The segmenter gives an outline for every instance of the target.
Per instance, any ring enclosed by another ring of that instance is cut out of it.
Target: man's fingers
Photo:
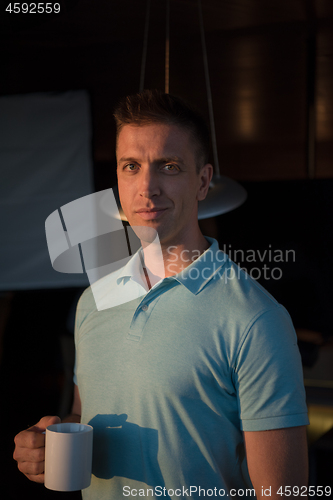
[[[14,439],[16,447],[27,448],[39,448],[45,446],[45,435],[44,433],[47,427],[56,423],[60,423],[61,419],[56,416],[46,416],[41,419],[37,424],[25,430],[20,432]]]
[[[45,435],[39,430],[35,426],[21,432],[14,438],[15,444],[17,448],[29,448],[31,449],[43,447],[45,446]]]
[[[29,474],[25,474],[27,478],[31,481],[39,483],[44,483],[44,473],[37,475]]]
[[[18,461],[27,462],[43,462],[45,458],[45,447],[33,448],[27,448],[17,447],[15,448],[13,456],[14,460]]]
[[[44,461],[42,462],[28,462],[24,461],[26,462],[18,462],[18,468],[23,474],[37,477],[37,476],[42,475],[44,476]]]

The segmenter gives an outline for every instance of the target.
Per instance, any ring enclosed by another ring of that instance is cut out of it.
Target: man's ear
[[[211,164],[208,163],[204,165],[200,171],[199,175],[200,179],[200,185],[197,194],[197,200],[200,201],[204,200],[207,194],[209,187],[213,174],[213,168]]]

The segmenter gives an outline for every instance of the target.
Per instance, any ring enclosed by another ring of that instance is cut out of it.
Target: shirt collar
[[[176,275],[165,278],[160,283],[171,280],[175,280],[194,294],[199,293],[204,287],[225,264],[228,260],[228,256],[219,249],[217,240],[209,237],[205,237],[210,244],[210,246],[205,252],[182,271]],[[117,278],[117,285],[122,281],[125,285],[129,280],[135,281],[145,287],[142,278],[141,248],[130,259],[120,272]]]
[[[205,237],[210,244],[210,246],[199,258],[194,261],[182,271],[178,274],[171,277],[184,286],[191,292],[194,294],[198,294],[204,287],[225,264],[228,260],[228,256],[219,249],[218,242],[213,238]]]
[[[123,280],[124,284],[128,282],[130,279],[139,283],[139,284],[143,284],[142,281],[142,270],[141,253],[142,249],[140,248],[129,260],[125,266],[122,269],[117,278],[117,285]]]

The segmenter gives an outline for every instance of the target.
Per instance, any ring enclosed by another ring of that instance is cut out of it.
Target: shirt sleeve
[[[80,333],[80,328],[82,323],[84,319],[85,314],[84,313],[86,308],[85,304],[84,304],[88,289],[86,289],[81,296],[78,302],[76,310],[75,319],[74,335],[75,347],[75,355],[74,374],[73,378],[74,384],[78,385],[76,373],[77,373],[77,349]]]
[[[274,309],[263,311],[249,324],[238,352],[234,368],[235,382],[237,391],[241,424],[241,429],[245,431],[254,431],[275,429],[309,424],[306,405],[302,366],[298,347],[296,334],[289,315],[282,306],[277,305]]]
[[[75,385],[78,385],[76,373],[77,367],[77,354],[76,356],[77,350],[77,339],[79,335],[79,326],[81,322],[80,317],[80,304],[81,298],[78,302],[76,310],[75,321],[74,337],[75,341],[75,356],[74,371],[73,380]]]

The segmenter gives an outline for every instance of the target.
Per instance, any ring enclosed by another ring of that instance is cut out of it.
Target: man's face
[[[208,165],[204,166],[198,175],[196,168],[196,148],[188,131],[176,125],[156,124],[140,126],[132,125],[125,125],[120,132],[117,145],[117,167],[119,194],[122,208],[131,226],[146,226],[154,228],[158,232],[161,245],[179,245],[185,242],[194,234],[198,227],[197,214],[197,201],[205,198],[208,189],[211,176],[212,167]]]

